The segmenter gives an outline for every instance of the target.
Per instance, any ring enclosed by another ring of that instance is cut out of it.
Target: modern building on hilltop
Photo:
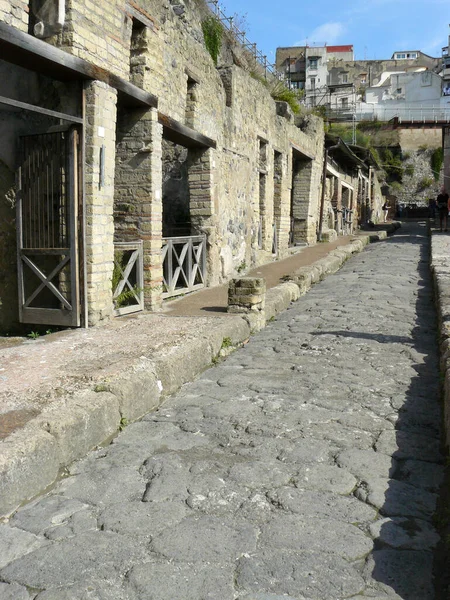
[[[384,88],[391,83],[389,78],[397,75],[423,72],[440,73],[442,69],[442,59],[431,57],[420,51],[396,51],[389,60],[354,60],[352,45],[330,46],[325,45],[320,47],[285,47],[276,49],[276,69],[286,77],[291,87],[305,90],[305,106],[324,106],[334,111],[354,111],[357,106],[365,100],[366,90],[373,88]]]

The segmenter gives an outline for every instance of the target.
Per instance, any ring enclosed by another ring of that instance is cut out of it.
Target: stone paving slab
[[[369,235],[360,236],[304,250],[313,260],[316,254],[321,257],[308,266],[294,267],[298,263],[305,265],[309,259],[295,256],[260,268],[274,286],[282,275],[290,271],[295,282],[282,283],[268,290],[266,311],[261,320],[245,316],[226,315],[222,312],[215,316],[180,316],[184,312],[189,315],[191,298],[176,302],[175,316],[160,314],[146,314],[114,320],[105,326],[87,330],[66,331],[32,340],[8,340],[0,347],[0,515],[6,515],[53,483],[72,462],[117,434],[125,423],[132,422],[158,407],[165,398],[196,377],[221,356],[246,342],[253,331],[272,318],[310,288],[313,282],[333,272],[351,256],[361,251],[369,241]],[[194,296],[198,299],[203,293],[214,308],[216,303],[214,289],[207,289]],[[389,229],[394,231],[398,224],[391,224]],[[227,348],[222,347],[226,338]]]
[[[438,537],[432,523],[437,489],[444,465],[435,445],[440,433],[439,396],[439,359],[435,341],[436,324],[425,292],[432,285],[426,263],[420,263],[430,241],[422,225],[409,224],[400,235],[372,246],[346,263],[342,270],[322,281],[223,362],[203,373],[197,380],[184,386],[155,412],[130,425],[108,445],[75,462],[53,490],[18,510],[0,529],[0,556],[6,557],[0,571],[0,594],[42,600],[200,600],[345,600],[352,598],[434,600],[433,553]],[[348,281],[356,275],[361,284],[349,295]],[[425,436],[417,432],[422,416],[430,426]],[[397,415],[404,409],[415,415],[414,419],[400,420]],[[362,432],[373,439],[372,447],[361,444]],[[423,463],[430,466],[431,475],[422,482]],[[381,282],[390,286],[391,295],[386,294]],[[396,256],[402,259],[402,270],[397,269]]]

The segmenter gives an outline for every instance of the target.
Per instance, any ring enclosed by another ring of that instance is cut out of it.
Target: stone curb
[[[378,234],[360,236],[309,266],[300,268],[285,282],[267,291],[264,313],[231,316],[210,329],[207,336],[188,338],[164,353],[153,353],[151,357],[141,356],[132,367],[90,389],[85,389],[60,399],[21,429],[11,434],[2,444],[3,451],[0,457],[0,516],[8,516],[23,503],[31,499],[56,482],[67,467],[74,461],[83,457],[92,449],[111,440],[126,423],[136,420],[159,407],[167,396],[174,393],[184,384],[194,379],[215,361],[245,343],[253,332],[260,330],[272,319],[310,289],[313,284],[336,272],[348,258],[364,249],[371,242],[386,238]]]
[[[444,437],[446,447],[450,446],[450,239],[446,236],[431,234],[431,269],[433,280],[436,306],[438,315],[438,329],[440,357],[440,367],[443,387],[442,391],[444,406]]]

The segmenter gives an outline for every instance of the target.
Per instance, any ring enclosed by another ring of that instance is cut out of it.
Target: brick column
[[[161,258],[162,234],[162,127],[158,122],[157,109],[147,110],[126,110],[120,111],[118,122],[117,164],[116,170],[114,212],[115,220],[115,236],[118,241],[127,241],[142,240],[144,253],[144,301],[146,309],[155,309],[160,307],[162,300],[162,262]]]
[[[88,317],[89,324],[94,325],[100,321],[111,316],[113,312],[112,291],[112,280],[114,253],[113,240],[113,209],[115,158],[116,108],[117,91],[102,82],[94,81],[85,84],[85,194],[86,216],[86,237],[85,241],[87,265],[86,272],[86,282]]]
[[[228,292],[228,312],[235,313],[260,312],[264,311],[265,305],[266,283],[264,278],[243,277],[243,278],[232,279],[229,283]]]
[[[276,224],[278,248],[278,256],[283,257],[287,252],[289,239],[290,223],[290,202],[289,189],[287,183],[287,155],[276,152],[274,158],[274,168],[273,179],[274,183],[273,196],[273,219]]]
[[[219,271],[213,267],[220,264],[219,249],[216,242],[217,232],[217,199],[215,195],[214,177],[215,169],[215,152],[212,148],[205,149],[189,149],[188,166],[188,173],[190,200],[190,214],[193,233],[206,234],[207,238],[207,280],[209,285],[215,285],[219,283]]]
[[[293,161],[292,205],[292,216],[294,220],[294,243],[310,241],[308,234],[308,221],[310,205],[310,195],[313,161],[305,159],[306,160],[297,160]]]

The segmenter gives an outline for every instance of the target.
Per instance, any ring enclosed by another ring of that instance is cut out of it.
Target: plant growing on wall
[[[223,36],[223,26],[217,18],[213,16],[210,16],[202,21],[202,27],[203,35],[206,47],[214,62],[217,65],[219,55]]]
[[[418,182],[417,186],[417,190],[419,191],[423,191],[433,185],[433,179],[429,177],[424,177]]]
[[[397,181],[401,183],[403,178],[404,170],[400,156],[396,153],[395,155],[392,150],[388,148],[381,149],[381,157],[383,162],[383,166],[385,171],[386,172],[390,182]]]
[[[291,109],[294,114],[299,113],[300,109],[300,101],[304,93],[303,90],[288,89],[282,81],[278,81],[271,87],[270,91],[272,98],[277,101],[282,101],[287,102]]]
[[[415,168],[413,164],[409,164],[405,166],[404,171],[407,176],[411,177],[414,175],[415,169]]]
[[[430,159],[431,167],[435,181],[438,181],[439,179],[440,172],[442,168],[444,156],[443,153],[443,148],[439,147],[434,150],[431,155]]]
[[[127,265],[128,259],[125,251],[114,251],[114,265],[111,284],[113,295],[123,278],[123,273]],[[130,289],[125,289],[114,298],[113,302],[116,309],[136,303],[136,298],[143,290],[136,285],[135,285]]]

